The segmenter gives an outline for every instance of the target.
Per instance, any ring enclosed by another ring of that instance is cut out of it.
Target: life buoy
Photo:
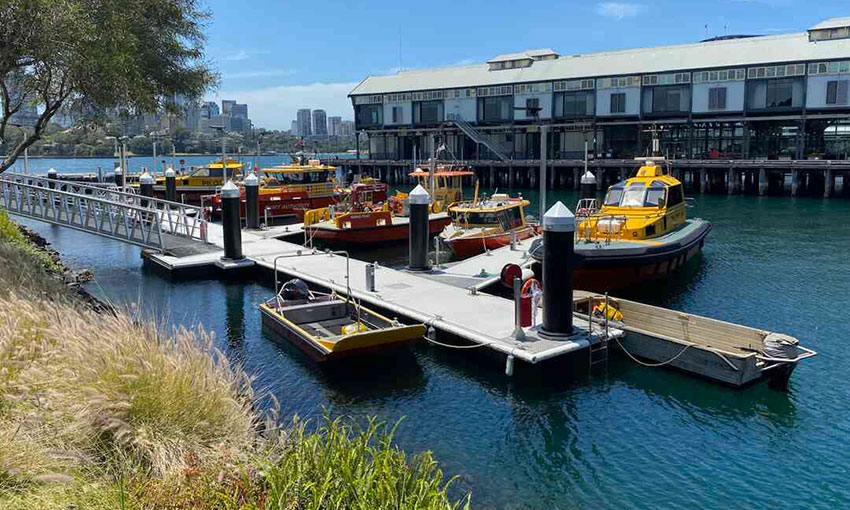
[[[540,291],[542,290],[542,285],[537,279],[531,278],[525,282],[521,288],[521,297],[531,297],[534,291],[533,287],[537,287],[537,290]]]

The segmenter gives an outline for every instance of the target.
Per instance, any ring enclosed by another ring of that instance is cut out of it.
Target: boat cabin
[[[608,238],[617,238],[631,240],[646,239],[662,235],[676,229],[686,221],[686,208],[681,182],[667,173],[657,160],[648,160],[638,170],[635,176],[610,187],[599,210],[578,222],[579,237],[587,239]]]
[[[448,208],[452,223],[465,229],[474,228],[484,228],[501,227],[506,232],[526,224],[525,213],[524,209],[529,205],[529,201],[522,199],[511,199],[501,193],[486,200],[475,203],[464,203]]]
[[[224,174],[223,170],[225,165],[219,160],[202,167],[196,167],[187,174],[179,175],[175,177],[176,186],[215,186],[222,185],[224,180]],[[239,178],[245,165],[242,161],[232,160],[227,160],[226,164],[227,178]],[[159,176],[156,180],[157,185],[165,185],[165,176]]]
[[[307,165],[285,165],[261,169],[260,172],[263,178],[263,182],[265,186],[278,186],[294,184],[309,184],[324,183],[333,180],[336,171],[336,167],[321,164],[318,160],[310,160]]]
[[[446,169],[438,167],[435,172],[434,177],[435,178],[433,195],[432,199],[440,202],[445,205],[463,200],[463,177],[475,175],[473,171],[465,170]],[[430,171],[418,168],[413,172],[408,175],[417,179],[417,183],[427,190],[430,185]]]

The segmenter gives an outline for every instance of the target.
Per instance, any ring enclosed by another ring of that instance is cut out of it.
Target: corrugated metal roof
[[[562,57],[552,60],[540,60],[525,68],[490,71],[487,64],[405,71],[392,75],[366,77],[349,95],[373,94],[505,84],[665,72],[699,69],[707,69],[789,62],[850,58],[850,39],[810,42],[807,33],[790,34],[705,42],[672,46],[612,51]]]
[[[819,23],[809,29],[810,30],[816,30],[836,28],[846,27],[850,26],[850,17],[840,17],[835,18],[830,18]]]

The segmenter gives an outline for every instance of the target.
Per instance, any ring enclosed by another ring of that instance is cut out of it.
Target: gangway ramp
[[[181,255],[216,250],[207,243],[207,224],[199,207],[187,205],[125,192],[115,187],[85,184],[12,173],[0,173],[0,204],[9,213],[118,240],[161,252]]]

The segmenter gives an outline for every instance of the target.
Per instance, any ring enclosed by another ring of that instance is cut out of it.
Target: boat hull
[[[312,238],[328,242],[354,244],[374,244],[386,242],[399,242],[409,238],[409,222],[384,226],[373,226],[358,228],[354,227],[342,229],[326,227],[322,225],[311,226],[309,231]],[[435,235],[442,231],[450,222],[450,217],[429,218],[429,235]]]
[[[406,331],[400,329],[394,337],[380,343],[357,348],[334,351],[328,351],[315,343],[307,341],[300,333],[283,321],[279,320],[267,306],[261,306],[262,325],[272,331],[278,337],[293,345],[314,361],[318,363],[325,363],[348,359],[352,357],[358,357],[381,353],[392,352],[409,348],[420,337],[413,337]],[[424,335],[424,326],[420,332]]]
[[[688,224],[683,230],[670,235],[654,239],[655,243],[629,248],[613,248],[603,245],[577,243],[575,251],[578,266],[574,269],[573,276],[574,288],[598,292],[602,292],[635,286],[643,282],[666,277],[677,271],[701,251],[712,225],[705,220],[689,220]],[[538,257],[541,252],[536,241],[531,253],[537,261],[532,267],[538,277],[542,275],[542,268]]]
[[[511,241],[511,232],[504,232],[502,233],[484,236],[466,237],[460,237],[452,239],[443,239],[443,243],[450,248],[457,258],[463,259],[478,255],[495,249],[510,245]],[[532,226],[516,231],[516,240],[521,241],[533,237],[536,233]]]

